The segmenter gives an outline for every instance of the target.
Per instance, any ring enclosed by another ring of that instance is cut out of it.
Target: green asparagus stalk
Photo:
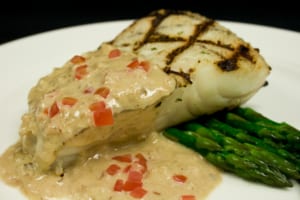
[[[248,134],[245,130],[236,128],[229,125],[215,118],[210,118],[212,119],[209,119],[204,122],[207,127],[213,129],[223,132],[223,133],[232,137],[239,141],[239,142],[252,144],[267,150],[268,151],[278,155],[291,162],[296,164],[297,168],[300,173],[300,159],[299,159],[292,153],[282,148],[276,144],[273,143],[271,144],[266,140],[259,138],[254,137]],[[196,128],[191,129],[195,131],[196,131]]]
[[[300,164],[299,145],[300,131],[286,123],[278,123],[273,121],[250,108],[237,108],[228,112],[223,112],[213,115],[202,117],[194,121],[187,122],[176,127],[165,130],[164,135],[199,152],[209,161],[220,168],[226,171],[232,172],[239,176],[249,180],[261,182],[270,185],[278,187],[291,187],[292,185],[289,179],[300,180]]]
[[[221,150],[221,146],[219,144],[212,140],[197,134],[191,131],[183,131],[176,128],[168,128],[164,133],[164,135],[171,139],[180,143],[188,147],[192,148],[196,150],[203,151],[216,151]]]
[[[256,157],[257,160],[263,161],[267,160],[269,165],[273,167],[274,168],[276,168],[284,173],[288,176],[295,179],[300,179],[300,174],[298,171],[298,167],[294,164],[286,159],[280,156],[278,156],[272,152],[265,148],[258,148],[258,147],[251,144],[246,141],[242,143],[232,137],[229,137],[219,131],[215,130],[204,129],[204,127],[199,126],[197,127],[202,127],[197,129],[195,124],[193,124],[193,131],[199,135],[203,135],[202,131],[205,130],[206,135],[210,133],[215,140],[220,144],[221,144],[223,148],[233,152],[236,154],[243,156],[248,156],[250,155]],[[187,122],[186,128],[188,129],[191,125],[189,126]]]
[[[169,138],[196,150],[202,154],[206,159],[214,164],[219,167],[227,171],[233,172],[241,177],[254,181],[258,181],[266,184],[278,187],[291,187],[292,185],[285,175],[278,170],[274,168],[269,167],[264,161],[256,159],[248,153],[246,147],[244,147],[238,142],[229,137],[223,137],[219,142],[223,144],[216,143],[212,140],[207,137],[195,132],[190,131],[186,131],[180,130],[176,128],[170,128],[165,130],[164,135]],[[220,133],[211,131],[213,138],[220,137]],[[203,139],[211,142],[202,143],[196,143],[197,139]]]
[[[233,113],[228,112],[228,113],[225,114],[225,122],[235,127],[240,128],[241,128],[247,131],[251,134],[255,134],[258,136],[263,138],[263,137],[272,139],[278,141],[284,140],[286,138],[277,132],[271,129],[266,128],[257,124],[252,123],[241,117]]]
[[[284,122],[279,123],[272,120],[250,108],[249,107],[245,108],[237,107],[239,108],[235,108],[232,112],[252,122],[254,122],[259,125],[266,127],[266,128],[278,131],[281,134],[287,139],[289,143],[297,144],[298,150],[300,149],[299,147],[300,139],[300,131],[298,130],[294,127]]]
[[[264,163],[255,164],[258,162],[250,156],[246,157],[241,157],[232,153],[224,152],[226,153],[220,152],[215,153],[209,152],[205,157],[208,161],[217,166],[225,170],[233,173],[245,179],[252,181],[260,182],[269,185],[277,187],[291,187],[292,185],[290,181],[286,177],[286,176],[276,169],[272,169]]]
[[[263,160],[268,163],[268,165],[272,166],[272,167],[276,168],[284,173],[289,177],[298,180],[296,179],[300,179],[300,174],[296,165],[281,157],[280,156],[266,150],[247,143],[245,143],[249,150],[251,155],[252,155],[258,159],[261,160]]]

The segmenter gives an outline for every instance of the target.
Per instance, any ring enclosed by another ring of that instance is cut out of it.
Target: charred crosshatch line
[[[141,41],[135,46],[134,51],[138,50],[140,48],[146,43],[147,43],[149,38],[153,35],[156,29],[159,25],[171,12],[170,11],[162,10],[158,10],[160,11],[153,12],[148,15],[150,16],[154,16],[153,20],[152,20],[150,29],[148,31],[145,35],[143,40]]]
[[[178,71],[171,70],[171,69],[170,67],[166,67],[162,70],[168,74],[173,74],[177,75],[181,77],[185,80],[190,84],[192,84],[191,78],[190,77],[190,73],[186,73],[182,71],[178,72]]]
[[[238,63],[238,57],[242,56],[243,57],[253,63],[255,63],[255,61],[252,55],[249,54],[250,49],[244,45],[240,45],[240,46],[236,48],[235,52],[233,53],[231,57],[223,59],[223,60],[217,62],[217,64],[223,71],[227,71],[228,72],[233,71],[239,68]]]
[[[190,37],[185,44],[175,49],[167,55],[167,59],[166,64],[169,65],[171,64],[176,57],[178,55],[184,51],[186,49],[193,45],[196,41],[200,34],[204,33],[209,27],[210,26],[214,23],[214,20],[212,20],[208,19],[208,20],[201,24],[199,24],[195,26],[195,30],[193,34]]]
[[[150,43],[155,42],[171,42],[182,41],[186,41],[186,39],[181,37],[171,37],[167,35],[154,33],[154,34],[149,37],[147,41],[148,42]]]
[[[227,44],[223,44],[219,41],[215,42],[210,40],[202,40],[200,39],[195,42],[207,44],[223,48],[229,50],[233,51],[234,49],[231,45]]]

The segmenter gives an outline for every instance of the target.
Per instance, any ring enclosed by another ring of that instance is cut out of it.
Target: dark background
[[[175,0],[171,1],[167,0],[142,0],[138,1],[128,0],[119,1],[115,0],[103,0],[93,1],[83,0],[79,1],[75,0],[71,1],[45,0],[24,0],[20,1],[16,0],[8,0],[6,3],[2,2],[0,16],[0,44],[19,38],[33,34],[59,28],[90,23],[115,20],[130,19],[141,17],[156,9],[163,8],[187,10],[198,12],[211,18],[221,20],[226,20],[251,23],[270,26],[292,30],[300,32],[300,9],[296,4],[296,0],[267,0],[267,2],[255,0],[249,1],[236,1],[216,0],[212,1],[190,0]]]

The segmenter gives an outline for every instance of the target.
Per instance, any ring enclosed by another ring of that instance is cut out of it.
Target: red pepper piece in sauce
[[[193,195],[182,195],[181,198],[181,200],[196,200],[196,197]]]
[[[144,61],[140,62],[140,65],[146,72],[149,71],[150,67],[150,63],[147,61]]]
[[[95,126],[102,126],[111,125],[114,123],[113,114],[111,108],[106,108],[105,103],[102,101],[94,103],[89,106],[90,109],[93,113],[94,122]]]
[[[110,91],[109,88],[105,87],[101,87],[99,88],[93,93],[101,96],[104,98],[105,98],[109,95]]]
[[[123,190],[126,191],[131,191],[135,190],[135,189],[143,186],[142,178],[143,180],[143,174],[137,171],[132,171],[130,170],[128,174],[127,180],[126,181],[123,187]]]
[[[90,105],[89,108],[91,111],[97,111],[104,110],[106,106],[104,102],[102,101],[98,101],[100,102],[96,102]]]
[[[147,165],[147,161],[145,157],[140,153],[139,153],[135,155],[135,158],[138,159],[134,162],[136,163],[141,167],[139,168],[142,173],[145,173],[146,172],[148,168]]]
[[[179,174],[177,174],[172,177],[174,181],[184,183],[187,181],[187,177],[183,175]]]
[[[77,55],[76,55],[72,57],[70,61],[74,64],[77,64],[85,62],[85,58],[81,56]]]
[[[143,154],[139,153],[135,155],[135,158],[138,160],[136,162],[141,165],[144,166],[148,165],[147,164],[147,160],[144,156]]]
[[[141,172],[133,170],[132,171],[130,170],[128,174],[128,176],[127,180],[131,182],[138,182],[136,183],[142,182],[143,176],[143,174]]]
[[[117,179],[114,186],[114,191],[122,192],[121,191],[123,190],[124,182],[122,179]]]
[[[125,154],[123,155],[118,155],[111,158],[114,160],[118,160],[116,161],[130,163],[132,162],[132,155],[130,154]]]
[[[132,191],[137,188],[140,187],[142,187],[143,183],[141,182],[132,182],[127,180],[124,184],[123,186],[123,190],[129,192],[127,191]]]
[[[146,71],[146,72],[149,71],[150,67],[150,63],[147,61],[143,61],[139,62],[138,59],[134,59],[132,62],[127,65],[127,67],[131,69],[135,69],[140,68]]]
[[[86,65],[80,65],[82,66],[78,66],[75,70],[75,78],[79,80],[81,79],[88,74],[87,69],[88,66]]]
[[[112,50],[111,50],[108,56],[110,58],[115,58],[120,56],[121,55],[121,51],[118,49],[114,49]]]
[[[76,98],[70,97],[64,97],[62,100],[62,104],[64,105],[71,106],[71,107],[75,104],[76,104],[78,100]]]
[[[58,106],[56,102],[54,102],[51,106],[49,111],[48,114],[50,118],[54,117],[55,115],[59,113],[59,111],[60,111]]]
[[[130,164],[126,166],[123,170],[124,173],[128,173],[129,171],[130,169],[131,171],[132,165]]]
[[[120,171],[121,167],[115,164],[111,164],[106,170],[106,171],[109,175],[113,175],[112,176],[116,174]]]
[[[135,58],[132,62],[127,65],[128,68],[132,69],[136,69],[139,65],[139,61],[136,59]]]
[[[136,188],[130,192],[130,195],[135,198],[139,198],[139,199],[143,197],[147,194],[147,190],[145,190],[145,189],[141,187],[138,187]]]
[[[96,111],[92,112],[95,114],[93,114],[94,118],[95,126],[99,126],[112,125],[114,121],[113,118],[112,110],[110,108],[106,108],[106,109],[100,111]]]
[[[85,94],[89,94],[93,93],[94,89],[91,87],[87,87],[89,88],[84,89],[83,93]]]

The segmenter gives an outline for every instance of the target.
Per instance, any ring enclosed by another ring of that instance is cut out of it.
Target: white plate
[[[0,46],[0,66],[1,82],[0,86],[1,96],[0,102],[1,112],[0,152],[2,152],[9,146],[17,141],[21,115],[27,110],[27,95],[31,87],[36,84],[39,78],[51,72],[54,67],[61,66],[69,58],[76,54],[91,50],[97,48],[102,41],[109,41],[132,21],[127,20],[125,21],[119,21],[91,24],[61,29],[48,32],[16,40]],[[248,105],[277,121],[285,121],[300,129],[300,123],[299,119],[300,113],[300,53],[300,33],[269,27],[260,26],[256,25],[221,21],[222,24],[229,28],[254,46],[260,48],[262,54],[271,66],[273,70],[268,80],[270,84],[258,92],[248,103]],[[276,189],[257,184],[249,183],[233,176],[225,174],[224,179],[220,186],[209,196],[209,200],[222,200],[226,199],[235,200],[262,200],[266,199],[279,200],[300,200],[300,186],[295,184],[294,188],[284,189]],[[0,182],[0,199],[11,199],[20,200],[27,199],[16,189],[10,187]]]

